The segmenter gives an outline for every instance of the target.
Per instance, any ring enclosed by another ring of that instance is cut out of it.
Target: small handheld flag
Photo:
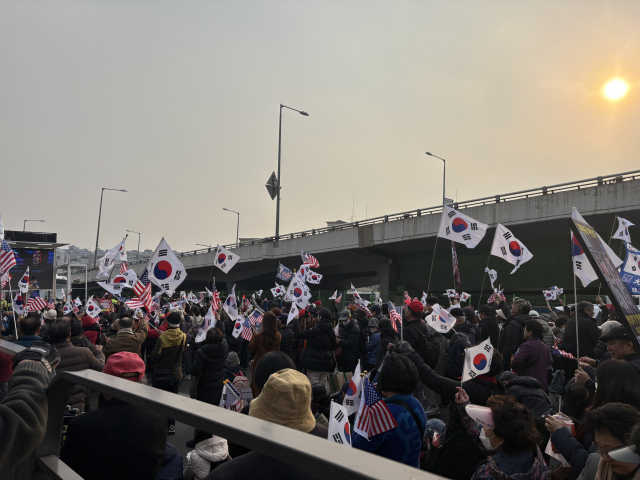
[[[350,425],[348,419],[348,413],[346,408],[336,402],[331,402],[328,432],[328,439],[333,442],[349,446],[351,446],[351,440]]]
[[[359,411],[354,426],[354,431],[367,439],[393,429],[398,426],[396,421],[385,402],[367,377],[363,377],[362,397]]]
[[[493,347],[490,342],[490,338],[486,340],[474,347],[469,348],[465,350],[464,364],[463,367],[462,382],[464,382],[472,379],[479,375],[487,373],[490,369],[493,352]]]

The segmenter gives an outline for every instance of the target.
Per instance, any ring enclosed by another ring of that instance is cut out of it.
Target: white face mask
[[[491,444],[490,439],[495,437],[495,434],[491,437],[487,437],[483,427],[479,435],[479,439],[483,446],[485,450],[490,451],[494,449],[494,448]]]

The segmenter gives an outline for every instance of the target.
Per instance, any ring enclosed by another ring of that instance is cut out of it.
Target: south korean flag
[[[234,285],[231,292],[224,302],[223,308],[232,320],[235,320],[239,318],[238,308],[237,305],[235,291],[235,285]],[[240,328],[241,330],[241,325]]]
[[[276,283],[276,287],[270,289],[272,294],[274,297],[275,298],[284,295],[286,291],[285,287],[281,286]]]
[[[498,223],[496,230],[490,254],[502,258],[509,263],[515,266],[511,273],[512,274],[523,264],[534,258],[529,250],[525,247],[523,243],[516,238],[509,229]]]
[[[439,230],[438,237],[449,239],[455,242],[464,244],[469,248],[475,248],[485,235],[488,225],[480,222],[459,212],[448,206],[444,206]]]
[[[235,264],[240,260],[239,256],[223,247],[218,246],[216,250],[216,255],[214,260],[214,264],[221,270],[225,273],[228,273]]]
[[[490,339],[486,339],[485,341],[474,347],[469,348],[465,350],[462,380],[463,383],[486,373],[490,370],[493,353],[493,347],[490,342]]]
[[[348,413],[346,408],[336,402],[331,402],[330,415],[328,431],[328,439],[333,442],[348,446],[351,446],[351,431],[348,419]]]
[[[634,225],[634,224],[625,219],[621,218],[622,217],[617,217],[619,222],[619,228],[611,238],[619,239],[627,243],[631,243],[629,231],[629,227]]]
[[[164,238],[162,238],[147,266],[148,279],[165,292],[168,296],[172,296],[179,285],[183,282],[187,275],[186,269],[177,257]]]

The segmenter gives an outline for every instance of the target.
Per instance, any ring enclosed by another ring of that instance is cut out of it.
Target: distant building
[[[329,227],[338,226],[344,224],[348,223],[348,222],[340,220],[335,220],[337,221],[327,221],[326,223],[328,228]]]

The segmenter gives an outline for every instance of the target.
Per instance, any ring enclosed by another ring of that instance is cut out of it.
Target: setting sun
[[[615,101],[620,99],[626,95],[629,89],[628,84],[622,79],[617,78],[609,81],[610,82],[606,83],[603,89],[603,94],[606,98],[610,100]]]

